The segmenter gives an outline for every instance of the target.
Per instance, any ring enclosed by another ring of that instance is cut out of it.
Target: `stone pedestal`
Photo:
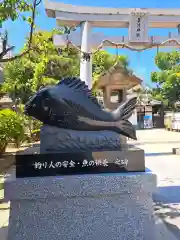
[[[84,175],[75,175],[59,177],[47,177],[25,178],[17,179],[12,176],[6,182],[5,194],[7,198],[11,200],[11,208],[10,212],[8,240],[96,240],[155,240],[155,225],[153,215],[153,209],[152,192],[154,192],[156,185],[156,176],[150,172],[146,171],[145,173],[138,173]]]

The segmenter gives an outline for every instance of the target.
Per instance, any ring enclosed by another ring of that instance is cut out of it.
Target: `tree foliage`
[[[36,47],[40,51],[33,51],[19,59],[17,59],[14,61],[7,63],[4,69],[4,78],[3,91],[9,93],[14,102],[20,99],[22,103],[25,103],[31,95],[37,91],[41,87],[54,84],[58,82],[61,78],[69,76],[79,76],[79,59],[78,54],[76,50],[66,49],[60,55],[57,50],[52,41],[52,37],[55,31],[49,32],[38,31],[33,34],[32,47]],[[28,39],[23,50],[24,52],[28,47]]]
[[[127,74],[132,74],[132,70],[129,69],[129,63],[127,57],[123,55],[118,56],[118,57],[107,52],[103,50],[100,50],[102,51],[98,51],[94,56],[93,54],[93,89],[95,92],[96,88],[96,83],[97,83],[100,76],[102,74],[111,68],[116,62],[120,62],[124,68],[127,72]]]
[[[24,118],[20,115],[13,111],[9,109],[4,109],[6,110],[0,110],[0,154],[4,152],[7,145],[9,141],[15,141],[16,144],[19,145],[19,142],[23,139],[24,135]]]
[[[3,0],[0,4],[0,29],[1,31],[2,26],[4,22],[10,19],[10,20],[14,21],[20,17],[30,25],[29,37],[28,48],[23,52],[19,55],[13,56],[9,58],[8,56],[7,58],[7,54],[13,50],[15,46],[9,46],[8,43],[8,32],[3,33],[0,31],[0,35],[1,37],[0,41],[2,42],[2,48],[0,54],[0,63],[2,63],[15,60],[16,59],[20,58],[25,55],[31,51],[35,51],[36,50],[31,47],[32,38],[34,29],[35,29],[35,22],[36,10],[38,6],[41,2],[43,0],[33,0],[32,3],[28,0]],[[28,12],[32,15],[28,17],[21,13],[26,13],[24,12]]]
[[[172,51],[174,52],[159,52],[155,58],[155,62],[157,66],[160,70],[159,72],[152,72],[151,74],[151,78],[153,82],[157,84],[157,89],[154,89],[154,96],[157,100],[161,100],[167,102],[170,107],[174,107],[174,103],[180,100],[180,52],[176,51]]]
[[[22,0],[2,0],[2,2],[0,4],[0,26],[1,28],[3,24],[6,20],[10,20],[9,19],[13,21],[17,19],[17,18],[21,16],[24,20],[24,17],[22,13],[27,12],[32,10],[32,5],[30,1]]]
[[[39,89],[44,86],[56,84],[58,81],[64,77],[75,76],[79,76],[80,66],[80,54],[77,50],[73,48],[69,48],[65,47],[60,51],[55,47],[52,40],[53,34],[57,32],[57,30],[53,30],[52,32],[40,31],[34,32],[31,45],[34,48],[38,49],[38,51],[33,51],[21,58],[11,62],[7,63],[4,70],[4,74],[5,80],[3,86],[3,91],[9,93],[14,102],[20,99],[22,103],[25,103],[29,97]],[[115,56],[105,51],[98,51],[93,57],[93,84],[94,86],[99,77],[103,72],[108,70],[117,60]],[[126,69],[130,72],[128,68],[128,59],[124,56],[119,56],[118,59]],[[28,38],[23,50],[24,52],[28,47]]]
[[[178,51],[175,51],[171,52],[159,52],[155,58],[155,62],[159,69],[162,70],[170,70],[176,66],[178,66],[180,63],[180,53]]]

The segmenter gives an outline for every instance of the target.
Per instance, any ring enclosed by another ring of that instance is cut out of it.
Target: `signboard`
[[[130,17],[129,28],[129,40],[130,42],[139,43],[148,43],[148,15],[147,13],[143,13],[139,12],[141,13],[131,13]]]
[[[145,115],[144,118],[144,128],[147,129],[153,128],[153,126],[152,115]]]
[[[110,173],[133,172],[145,172],[144,155],[144,150],[139,150],[121,151],[110,151],[98,152],[64,153],[42,154],[20,155],[16,155],[16,178],[30,177],[49,176],[63,175],[86,174]]]

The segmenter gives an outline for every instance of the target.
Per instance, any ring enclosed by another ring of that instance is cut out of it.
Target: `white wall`
[[[132,124],[136,126],[138,124],[137,121],[137,113],[136,108],[133,112],[132,116],[129,118],[129,120]]]

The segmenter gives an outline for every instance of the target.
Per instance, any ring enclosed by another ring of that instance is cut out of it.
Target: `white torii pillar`
[[[87,60],[82,58],[83,54],[81,54],[80,67],[80,76],[81,80],[85,82],[88,86],[89,89],[93,88],[92,87],[92,57],[90,54],[90,60]],[[91,52],[91,23],[87,21],[81,23],[81,38],[82,36],[81,43],[81,51],[87,53]]]

